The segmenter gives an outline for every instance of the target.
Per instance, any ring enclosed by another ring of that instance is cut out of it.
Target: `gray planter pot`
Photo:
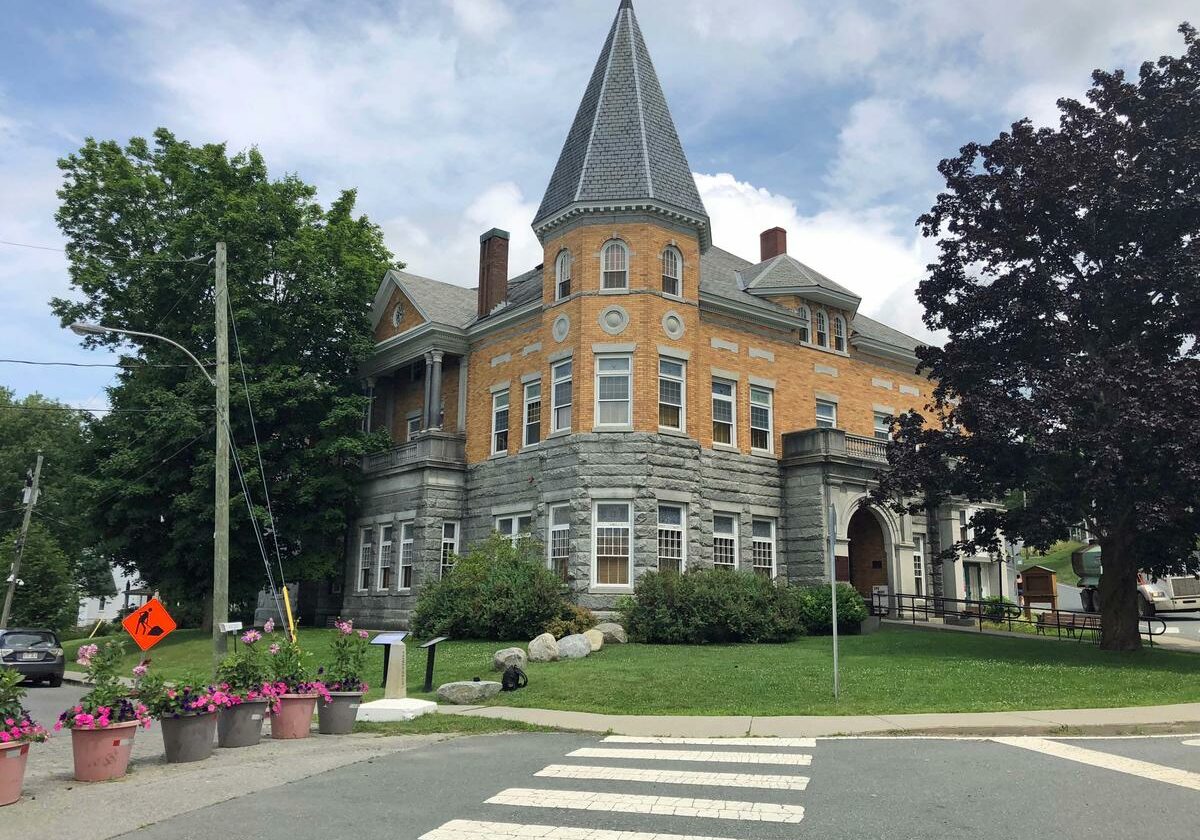
[[[351,733],[356,719],[357,713],[363,694],[359,692],[330,692],[330,703],[318,702],[318,730],[320,734],[331,735],[342,735]]]
[[[217,722],[218,746],[222,748],[237,748],[257,745],[261,738],[262,728],[267,706],[267,700],[247,702],[219,710]]]
[[[187,763],[207,759],[212,755],[217,721],[217,713],[204,713],[165,718],[160,721],[167,763]]]

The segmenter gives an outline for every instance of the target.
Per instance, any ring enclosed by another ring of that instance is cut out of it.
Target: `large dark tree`
[[[256,421],[284,566],[290,580],[330,574],[340,561],[347,517],[354,505],[364,403],[355,371],[372,346],[368,312],[375,288],[391,259],[377,226],[354,212],[355,192],[342,192],[326,210],[315,200],[316,189],[291,175],[272,180],[257,150],[228,156],[223,145],[192,146],[159,129],[151,143],[136,137],[126,145],[90,140],[60,164],[64,177],[57,220],[68,241],[71,281],[80,298],[52,302],[64,325],[81,320],[162,334],[184,344],[208,364],[214,359],[213,250],[217,240],[228,242],[230,297]],[[187,618],[208,614],[202,606],[212,587],[214,392],[203,376],[177,349],[151,339],[130,344],[118,336],[89,337],[85,344],[123,348],[128,358],[109,394],[114,411],[93,425],[95,464],[100,485],[92,512],[101,550],[181,606]],[[232,603],[247,603],[266,582],[262,559],[236,476],[232,480],[230,593]],[[264,528],[264,499],[236,350],[231,378],[231,427]]]
[[[1081,522],[1100,540],[1104,569],[1100,589],[1104,648],[1138,648],[1136,577],[1140,569],[1156,576],[1195,569],[1200,517],[1200,240],[1200,46],[1194,29],[1184,24],[1185,54],[1142,65],[1135,81],[1120,72],[1095,72],[1086,102],[1062,98],[1059,128],[1036,128],[1026,119],[987,145],[972,143],[939,165],[947,188],[919,222],[925,235],[937,239],[941,255],[917,290],[929,328],[948,333],[946,344],[921,350],[922,368],[936,380],[929,421],[914,412],[899,419],[879,497],[913,510],[955,495],[977,500],[1003,498],[1010,489],[1024,490],[1024,506],[985,511],[974,518],[975,539],[957,549],[995,548],[1000,532],[1043,549]]]

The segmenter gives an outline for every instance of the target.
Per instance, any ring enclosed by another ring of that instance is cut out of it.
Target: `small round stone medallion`
[[[664,315],[662,319],[662,327],[666,335],[670,338],[676,340],[682,338],[685,332],[685,325],[681,316],[673,310],[669,310]]]
[[[552,325],[552,335],[557,342],[563,342],[567,337],[570,330],[570,318],[565,314],[560,314],[554,321]]]
[[[611,305],[602,310],[599,316],[599,324],[606,333],[614,336],[623,333],[629,324],[630,319],[628,313],[623,307],[616,305]]]

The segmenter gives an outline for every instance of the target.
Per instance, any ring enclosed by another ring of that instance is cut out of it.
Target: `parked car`
[[[33,682],[48,682],[53,688],[62,685],[65,668],[64,652],[57,634],[50,629],[14,628],[0,630],[0,666],[17,671]]]

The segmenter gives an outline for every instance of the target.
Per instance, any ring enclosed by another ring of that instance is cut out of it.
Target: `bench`
[[[1094,640],[1098,641],[1100,637],[1101,623],[1099,615],[1089,614],[1067,613],[1054,611],[1038,613],[1035,631],[1043,636],[1047,630],[1067,631],[1068,637],[1082,639],[1085,633],[1091,633]]]

